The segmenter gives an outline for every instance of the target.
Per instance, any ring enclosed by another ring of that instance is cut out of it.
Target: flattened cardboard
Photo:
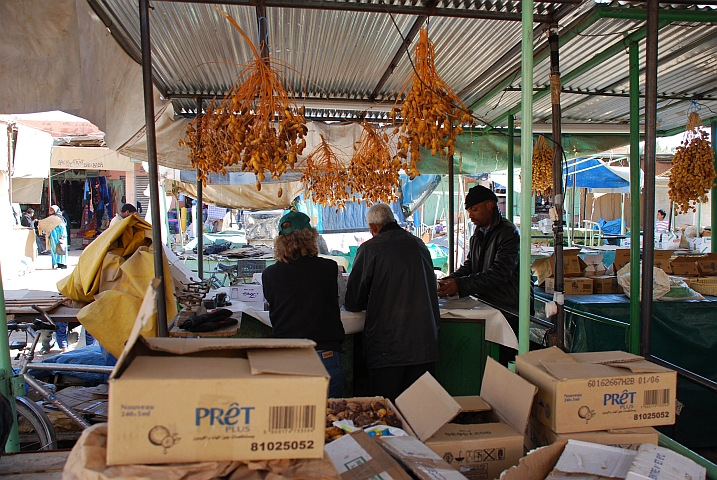
[[[623,293],[623,288],[619,284],[616,276],[600,275],[602,276],[598,276],[592,277],[593,283],[593,294],[618,294]]]
[[[583,475],[591,475],[618,479],[625,478],[637,452],[608,446],[574,440],[569,440],[554,468],[558,472]]]
[[[323,447],[343,480],[384,479],[388,478],[398,480],[412,480],[400,465],[361,429],[349,434]]]
[[[700,276],[717,276],[717,253],[709,253],[698,258],[696,262],[698,267],[698,271]]]
[[[699,275],[699,271],[697,263],[695,257],[683,256],[678,256],[670,262],[673,276],[674,275],[689,277],[695,277]]]
[[[659,432],[651,427],[647,427],[627,429],[620,429],[563,434],[558,434],[531,416],[525,436],[524,445],[527,451],[552,444],[558,441],[568,440],[572,439],[632,450],[636,450],[642,444],[658,444]]]
[[[401,437],[380,437],[376,440],[381,447],[408,469],[420,480],[466,480],[466,477],[455,469],[423,443],[414,437],[408,436]]]
[[[681,480],[685,479],[696,480],[705,480],[706,476],[706,469],[692,460],[666,448],[653,445],[645,445],[639,449],[635,458],[626,476],[626,480]]]
[[[602,352],[578,354],[567,354],[555,347],[519,355],[516,360],[516,370],[523,377],[538,387],[538,393],[534,399],[532,414],[557,434],[673,424],[675,420],[676,386],[676,372],[624,352]]]
[[[425,441],[441,427],[456,416],[460,411],[460,406],[427,371],[412,385],[396,398],[396,405],[407,420],[412,429],[421,441]]]
[[[112,374],[108,418],[107,465],[134,464],[154,464],[210,461],[259,460],[282,458],[320,458],[323,454],[325,411],[329,376],[313,349],[313,342],[302,340],[279,342],[275,339],[197,339],[136,337],[126,348]],[[251,373],[256,371],[277,373]]]

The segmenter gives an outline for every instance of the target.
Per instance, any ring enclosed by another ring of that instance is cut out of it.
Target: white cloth
[[[486,340],[491,342],[499,344],[518,350],[518,339],[502,313],[498,310],[483,303],[471,297],[466,297],[461,299],[451,300],[439,299],[441,318],[448,319],[485,319]],[[240,301],[232,300],[232,305],[224,307],[240,315],[232,315],[241,322],[241,312],[245,312],[249,315],[257,319],[264,324],[271,327],[268,311],[259,311]],[[341,309],[341,319],[346,334],[358,333],[363,331],[365,312],[349,312]],[[223,292],[230,296],[230,287],[224,287],[211,292],[207,297],[211,298],[215,293]]]

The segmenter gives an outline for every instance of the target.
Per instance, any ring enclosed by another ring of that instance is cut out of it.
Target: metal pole
[[[519,354],[527,353],[529,349],[530,305],[531,261],[530,253],[532,220],[531,215],[532,166],[531,162],[532,142],[533,100],[533,16],[534,4],[533,0],[523,0],[522,5],[522,68],[521,153],[521,193],[520,224],[521,235],[520,240],[520,260],[519,319]]]
[[[156,148],[156,134],[155,130],[151,55],[149,16],[149,0],[139,0],[139,8],[141,35],[142,65],[147,146],[149,173],[150,204],[152,212],[152,240],[154,252],[154,261],[155,277],[159,280],[157,302],[157,335],[161,337],[168,337],[166,303],[165,282],[161,228],[162,222],[159,201],[158,170]]]
[[[455,271],[455,221],[455,201],[454,194],[455,196],[454,173],[454,157],[450,156],[448,160],[449,161],[448,170],[449,189],[448,202],[448,229],[449,235],[448,239],[449,259],[448,269],[450,274]]]
[[[0,336],[0,373],[4,376],[0,380],[0,392],[10,401],[13,419],[17,418],[15,403],[15,397],[11,382],[13,371],[9,347],[9,337],[4,334]],[[13,421],[9,436],[5,446],[5,451],[8,453],[20,452],[20,445],[17,421]],[[7,319],[1,269],[0,270],[0,331],[7,332]]]
[[[629,45],[629,67],[630,117],[630,203],[631,210],[630,241],[630,324],[629,344],[630,353],[640,354],[640,302],[639,297],[640,271],[637,267],[640,263],[640,142],[640,101],[639,82],[640,72],[639,44],[632,41]]]
[[[196,188],[197,192],[197,198],[196,200],[197,206],[195,214],[196,216],[197,248],[197,261],[198,275],[200,280],[204,280],[203,257],[203,211],[202,207],[203,203],[203,190],[202,192],[203,185],[200,176],[200,170],[197,168],[197,184]],[[202,101],[201,97],[197,97],[197,116],[202,115]]]
[[[715,230],[715,226],[717,226],[717,187],[712,187],[710,196],[711,206],[711,223],[710,221],[711,229],[711,252],[717,253],[717,233]],[[715,160],[715,167],[717,170],[717,119],[713,119],[711,123],[711,139]]]
[[[558,24],[552,24],[549,29],[550,63],[550,78],[552,125],[553,153],[553,183],[554,209],[553,230],[554,234],[555,278],[555,292],[554,297],[557,308],[555,321],[556,329],[556,335],[555,346],[565,350],[564,300],[564,282],[563,231],[563,207],[564,197],[563,186],[561,116],[560,94],[561,90],[559,63],[559,45]]]
[[[510,115],[508,118],[508,158],[506,196],[506,217],[513,223],[515,213],[514,208],[514,131],[515,133],[514,124],[514,116]]]
[[[645,356],[651,354],[653,276],[654,254],[654,220],[655,196],[656,108],[658,41],[659,5],[658,0],[648,0],[647,6],[646,69],[645,87],[646,91],[645,110],[645,152],[643,166],[644,178],[643,199],[644,203],[643,210],[644,227],[643,238],[642,281],[641,340],[641,355]]]

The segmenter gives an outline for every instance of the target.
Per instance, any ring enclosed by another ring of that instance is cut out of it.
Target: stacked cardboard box
[[[640,357],[623,352],[606,352],[567,354],[555,347],[519,355],[516,360],[516,372],[538,388],[534,401],[525,441],[526,448],[531,449],[561,440],[574,439],[633,449],[641,443],[657,443],[657,433],[652,427],[660,425],[672,425],[675,420],[676,390],[676,372],[647,361]]]
[[[564,289],[566,295],[584,295],[593,293],[592,279],[586,277],[588,274],[595,275],[601,271],[600,266],[596,263],[601,263],[602,258],[600,255],[600,262],[594,262],[589,265],[581,258],[578,255],[580,248],[566,248],[563,250],[564,258]],[[546,293],[554,293],[555,289],[554,270],[555,272],[555,258],[552,254],[550,257],[537,259],[533,262],[531,268],[537,279],[537,284],[545,286]]]

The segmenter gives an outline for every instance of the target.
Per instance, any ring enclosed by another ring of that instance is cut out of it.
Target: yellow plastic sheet
[[[119,357],[132,328],[146,291],[154,275],[154,255],[150,239],[145,237],[151,230],[151,225],[138,217],[130,216],[105,231],[87,247],[80,257],[77,266],[71,275],[57,283],[59,292],[68,298],[90,304],[78,312],[77,318],[88,331],[115,357]],[[165,298],[168,322],[177,314],[171,273],[165,256],[163,255],[164,273],[166,284]],[[156,336],[156,313],[141,335]]]

